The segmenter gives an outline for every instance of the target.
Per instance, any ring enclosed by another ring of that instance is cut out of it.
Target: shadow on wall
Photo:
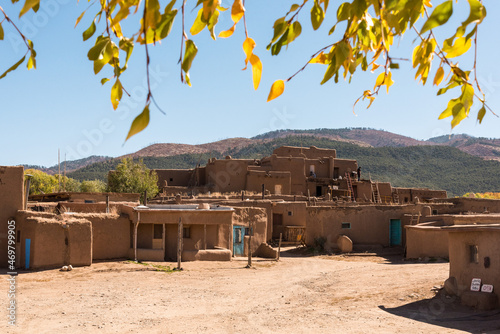
[[[500,310],[484,311],[477,311],[471,308],[460,305],[460,301],[458,297],[453,297],[446,295],[442,289],[434,298],[421,300],[394,308],[387,308],[382,305],[379,306],[380,309],[391,314],[413,320],[445,328],[471,332],[483,333],[497,331],[500,329]]]

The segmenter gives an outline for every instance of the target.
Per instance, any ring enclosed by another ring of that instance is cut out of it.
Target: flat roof
[[[199,208],[200,204],[183,204],[178,205],[164,204],[150,204],[152,205],[145,206],[141,205],[133,208],[136,211],[142,211],[140,212],[149,211],[207,211],[205,212],[214,211],[234,211],[234,209],[230,207],[222,206],[214,204],[209,205],[209,209],[205,209]]]

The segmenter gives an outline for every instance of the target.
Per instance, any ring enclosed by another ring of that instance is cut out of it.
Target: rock
[[[344,253],[348,253],[352,252],[353,248],[353,244],[352,240],[348,237],[344,235],[340,235],[337,240],[337,245],[341,252]]]
[[[444,282],[444,288],[447,294],[449,295],[456,296],[458,293],[458,288],[457,281],[455,277],[451,276]]]

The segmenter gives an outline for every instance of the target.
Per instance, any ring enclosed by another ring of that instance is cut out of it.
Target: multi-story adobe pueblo
[[[121,258],[154,261],[197,260],[231,260],[233,256],[251,255],[265,257],[276,257],[276,250],[267,244],[281,236],[284,242],[323,248],[328,251],[352,251],[353,247],[399,247],[407,258],[445,257],[450,259],[450,277],[446,283],[447,291],[462,297],[465,304],[486,308],[499,307],[496,292],[469,291],[472,278],[479,278],[485,286],[500,287],[500,254],[497,249],[500,233],[500,201],[463,198],[448,198],[445,191],[392,187],[390,183],[373,181],[363,175],[356,161],[337,158],[335,150],[318,148],[280,147],[270,156],[259,160],[225,159],[210,159],[206,165],[189,170],[157,170],[162,191],[156,199],[145,205],[139,204],[139,194],[60,193],[26,197],[28,183],[24,178],[22,167],[0,167],[0,266],[8,267],[7,244],[10,229],[15,229],[16,266],[29,269],[57,267],[70,264],[74,266],[91,265],[92,261]]]

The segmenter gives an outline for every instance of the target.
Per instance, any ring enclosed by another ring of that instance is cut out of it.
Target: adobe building
[[[253,193],[262,193],[278,196],[283,195],[308,196],[336,199],[344,199],[357,202],[390,203],[412,203],[416,201],[427,201],[433,198],[447,198],[446,191],[440,191],[425,189],[403,188],[392,188],[389,182],[375,182],[358,177],[358,165],[356,160],[344,159],[337,158],[336,149],[323,149],[312,146],[307,148],[283,146],[274,150],[272,155],[259,160],[253,159],[233,159],[228,155],[223,161],[211,157],[206,165],[187,170],[174,169],[170,170],[155,170],[159,179],[159,188],[163,190],[163,196],[174,195],[180,193],[188,194],[227,193],[238,193],[242,191]]]

